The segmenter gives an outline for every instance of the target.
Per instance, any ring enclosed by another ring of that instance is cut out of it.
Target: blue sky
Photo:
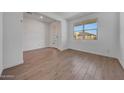
[[[95,34],[96,36],[97,32],[96,30],[88,30],[89,29],[97,29],[97,23],[91,23],[93,24],[88,24],[84,25],[84,30],[86,30],[85,32],[92,33],[90,34]],[[83,25],[79,25],[81,26],[75,26],[74,28],[74,32],[79,32],[83,31]]]
[[[75,32],[80,32],[82,30],[83,32],[83,25],[79,25],[81,26],[75,26],[74,29]]]
[[[88,24],[84,25],[84,29],[96,29],[97,27],[97,23],[91,23],[93,24]]]

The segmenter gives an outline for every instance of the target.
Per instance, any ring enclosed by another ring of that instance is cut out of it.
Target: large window
[[[96,40],[97,38],[97,24],[96,19],[94,19],[90,20],[84,21],[79,24],[74,26],[74,38],[77,40]]]

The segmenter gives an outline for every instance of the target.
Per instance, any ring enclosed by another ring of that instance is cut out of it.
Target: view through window
[[[78,25],[75,25],[74,28],[74,38],[77,40],[96,40],[97,38],[97,24],[96,19],[92,19],[94,20],[89,20],[85,21]]]

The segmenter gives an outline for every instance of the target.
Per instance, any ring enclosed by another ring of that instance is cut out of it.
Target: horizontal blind
[[[97,22],[97,18],[93,19],[91,19],[80,22],[80,25],[86,24],[93,23]]]

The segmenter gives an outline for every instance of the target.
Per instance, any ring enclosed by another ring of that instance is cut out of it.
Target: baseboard
[[[124,59],[118,58],[119,61],[123,69],[124,69]]]
[[[70,48],[57,48],[61,51],[63,51],[68,49]]]
[[[3,69],[0,69],[0,77],[2,75]]]
[[[4,66],[3,70],[9,68],[17,66],[23,64],[25,62],[21,62],[18,64],[13,64],[5,66]]]
[[[23,52],[27,52],[35,50],[47,48],[45,47],[40,47],[42,48],[37,48],[31,49],[23,50]]]
[[[117,58],[116,56],[107,55],[99,52],[91,51],[79,49],[71,48],[67,48],[70,49],[80,51],[93,54],[104,56],[106,57]]]

